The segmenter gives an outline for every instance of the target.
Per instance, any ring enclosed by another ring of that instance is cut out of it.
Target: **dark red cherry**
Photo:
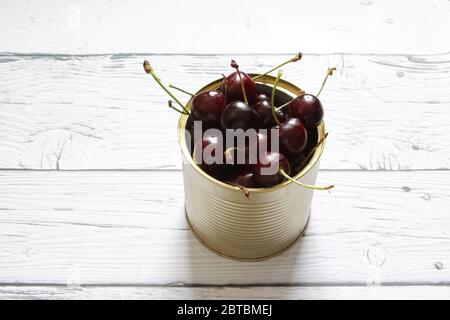
[[[270,128],[274,126],[275,126],[275,121],[272,113],[272,109],[270,101],[266,100],[264,100],[257,103],[255,104],[253,108],[259,116],[260,118],[260,126],[263,128]],[[276,113],[280,121],[281,122],[285,121],[285,114],[281,111],[277,111]]]
[[[278,110],[277,113],[278,118],[281,123],[282,123],[286,121],[290,118],[288,113],[287,112],[282,110]]]
[[[241,129],[246,130],[250,128],[257,128],[259,125],[259,118],[257,113],[247,104],[241,101],[235,100],[226,106],[222,113],[221,120],[221,125],[223,129]]]
[[[260,93],[256,95],[256,103],[264,101],[269,101],[270,103],[271,98],[270,96],[264,93]]]
[[[219,137],[205,135],[195,143],[193,154],[193,158],[194,162],[198,164],[203,170],[209,173],[217,170],[225,162],[223,151],[223,143]]]
[[[316,96],[309,94],[305,94],[295,98],[290,105],[292,116],[302,120],[306,128],[314,128],[320,125],[323,118],[324,113],[322,105],[320,101]]]
[[[305,166],[307,163],[307,159],[305,154],[303,154],[291,160],[291,166],[292,170],[291,170],[293,175],[295,175],[301,171]]]
[[[257,132],[256,137],[252,137],[246,141],[246,162],[247,166],[254,165],[258,160],[259,155],[266,152],[271,150],[270,132],[268,129],[266,133],[261,132]]]
[[[259,151],[261,152],[261,148],[267,148],[267,150],[262,150],[262,152],[269,151],[270,149],[270,130],[267,130],[267,133],[264,133],[260,131],[257,132],[257,138],[253,140],[257,141],[256,142],[258,150]],[[249,147],[251,147],[251,144],[249,144]]]
[[[305,148],[307,143],[307,132],[301,120],[295,118],[291,118],[286,121],[282,123],[279,129],[279,137],[280,151],[286,155],[290,157],[295,157],[300,155]]]
[[[253,178],[255,182],[264,186],[267,187],[275,186],[285,180],[285,179],[279,172],[281,169],[289,175],[290,173],[290,167],[288,159],[282,154],[277,152],[268,152],[261,154],[257,163],[253,167]]]
[[[242,89],[239,75],[237,71],[232,73],[223,80],[221,88],[227,95],[227,101],[230,102],[237,100],[244,101]],[[239,70],[241,76],[244,87],[249,104],[254,105],[255,101],[256,88],[255,83],[251,77],[245,73]],[[224,81],[227,81],[225,86]]]
[[[207,92],[200,94],[194,97],[192,103],[192,113],[196,118],[209,123],[218,123],[223,110],[225,106],[225,97],[223,92],[218,90],[212,90]]]
[[[231,175],[226,181],[228,183],[232,185],[239,186],[246,188],[252,188],[256,187],[256,185],[253,179],[253,171],[251,170],[242,170],[244,171],[237,172]]]

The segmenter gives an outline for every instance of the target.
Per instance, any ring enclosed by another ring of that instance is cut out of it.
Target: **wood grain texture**
[[[250,285],[256,284],[275,285],[365,285],[370,284],[393,285],[448,285],[450,281],[450,247],[448,206],[450,197],[449,172],[320,172],[318,183],[333,182],[337,185],[331,194],[316,192],[313,204],[311,223],[304,238],[285,254],[267,261],[256,263],[244,263],[224,259],[213,254],[199,244],[187,229],[183,214],[182,181],[180,172],[68,172],[4,171],[0,174],[1,213],[0,230],[0,284],[60,284],[74,286],[107,284],[124,285],[225,285],[229,284]]]
[[[440,53],[448,51],[450,4],[447,0],[413,1],[401,0],[393,2],[388,0],[356,0],[333,2],[324,0],[314,1],[299,1],[283,0],[275,2],[261,2],[256,6],[251,2],[231,0],[225,5],[220,1],[199,0],[194,3],[171,0],[156,3],[142,0],[124,1],[101,0],[85,2],[67,0],[54,2],[49,0],[35,1],[18,0],[12,2],[4,1],[0,15],[1,26],[0,31],[0,52],[89,53],[116,53],[131,52],[178,53],[284,53],[299,49],[305,52],[326,53],[336,52],[355,53]]]
[[[220,77],[220,73],[229,71],[229,55],[186,56],[168,55],[33,56],[1,55],[0,60],[0,168],[55,169],[180,169],[180,158],[176,135],[177,114],[166,107],[167,95],[143,73],[141,64],[144,58],[149,58],[163,80],[195,91],[207,83]],[[448,111],[450,104],[450,54],[421,56],[405,55],[336,55],[305,55],[301,62],[285,67],[285,78],[312,93],[316,92],[328,66],[336,66],[338,70],[330,81],[321,97],[326,110],[326,124],[330,134],[321,165],[325,169],[397,170],[450,168],[450,141],[441,134],[450,130]],[[285,56],[269,55],[262,56],[244,55],[237,58],[243,69],[252,72],[266,70],[284,60]]]
[[[304,300],[323,299],[367,299],[376,300],[380,299],[387,300],[395,299],[428,300],[447,300],[450,296],[450,286],[444,286],[336,286],[325,286],[317,287],[313,286],[287,287],[272,286],[268,287],[162,287],[97,287],[31,286],[0,286],[0,299],[92,299],[112,299],[116,300],[125,299],[141,300],[154,299],[244,299],[300,299]]]

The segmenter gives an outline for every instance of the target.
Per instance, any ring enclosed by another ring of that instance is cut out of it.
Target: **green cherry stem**
[[[282,169],[280,169],[279,172],[282,176],[288,180],[301,186],[305,188],[319,190],[328,190],[334,187],[334,185],[324,186],[315,186],[302,183],[296,180],[291,177]]]
[[[276,111],[280,111],[281,110],[290,104],[295,98],[292,98],[291,100],[276,108]],[[307,92],[303,91],[305,90],[299,89],[299,92],[297,96],[300,96],[305,94]]]
[[[295,55],[295,56],[288,60],[282,63],[266,72],[262,74],[256,76],[251,79],[255,80],[268,74],[280,68],[289,63],[294,62],[301,60],[301,59],[303,55],[302,53],[299,53]]]
[[[272,89],[271,102],[272,114],[274,118],[276,125],[279,126],[281,125],[281,122],[280,122],[276,113],[275,102],[275,98],[276,88],[281,77],[283,73],[284,72],[280,69],[278,72],[277,76]]]
[[[170,89],[171,88],[186,94],[192,97],[196,96],[195,95],[185,90],[178,87],[174,86],[170,84],[168,85]]]
[[[223,79],[224,91],[224,106],[228,105],[227,104],[227,97],[228,89],[227,78],[223,73],[222,75]]]
[[[153,69],[150,64],[146,59],[143,64],[144,69],[147,74],[150,74],[159,85],[169,96],[175,100],[179,106],[183,109],[184,113],[189,114],[189,112],[186,108],[170,91],[163,85],[161,81],[156,75]]]
[[[231,67],[235,68],[238,74],[240,80],[241,88],[242,90],[245,103],[248,105],[248,101],[244,85],[241,75],[240,71],[239,70],[239,66],[236,62],[235,60],[231,60]]]
[[[331,68],[328,68],[327,73],[324,79],[319,91],[316,96],[318,97],[322,91],[322,89],[323,89],[326,82],[329,76],[333,75],[333,72],[337,70],[336,69],[335,67]]]
[[[286,103],[276,108],[275,110],[278,111],[282,110],[282,109],[290,104],[295,98],[292,99]]]
[[[173,101],[171,100],[169,100],[168,103],[169,108],[170,108],[177,112],[181,114],[188,115],[189,115],[189,114],[177,108],[173,105]]]

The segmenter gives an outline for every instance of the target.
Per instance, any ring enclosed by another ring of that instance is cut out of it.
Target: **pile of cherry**
[[[169,107],[183,114],[189,115],[186,126],[190,133],[191,141],[187,141],[193,158],[205,172],[219,180],[240,188],[249,197],[248,188],[272,187],[283,182],[287,179],[304,187],[313,189],[326,190],[334,186],[314,186],[301,183],[291,178],[303,169],[327,135],[318,141],[317,128],[322,121],[324,113],[322,105],[318,97],[323,88],[328,76],[332,75],[335,68],[329,68],[321,87],[317,95],[307,94],[302,90],[297,97],[285,102],[277,97],[277,87],[283,71],[279,70],[270,94],[263,92],[258,92],[255,80],[276,70],[287,63],[299,61],[303,56],[300,52],[292,58],[263,74],[252,77],[240,70],[236,62],[232,60],[231,65],[236,71],[227,76],[223,75],[220,88],[195,95],[174,86],[168,86],[191,96],[191,110],[181,103],[168,88],[163,85],[148,62],[144,60],[144,69],[146,73],[151,74],[156,81],[174,101],[169,100]],[[223,156],[219,163],[197,160],[206,156],[202,152],[206,147],[210,150],[218,150],[215,145],[225,146],[226,129],[241,130],[255,129],[257,133],[256,148],[263,144],[268,147],[258,157],[256,163],[239,163],[233,160],[239,158],[237,153],[243,153],[245,159],[249,141],[246,145],[246,150],[235,148],[223,150]],[[198,141],[193,141],[194,121],[201,121],[203,131],[213,128],[218,129],[223,132],[222,139],[213,134],[202,134]],[[270,132],[272,128],[279,128],[279,151],[272,151],[270,147]],[[268,175],[263,169],[274,166],[279,169]]]

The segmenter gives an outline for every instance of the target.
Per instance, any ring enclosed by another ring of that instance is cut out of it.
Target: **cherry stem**
[[[334,185],[324,186],[315,186],[302,183],[296,180],[291,177],[282,169],[280,169],[279,172],[282,176],[290,181],[299,185],[305,188],[319,190],[328,190],[334,187]]]
[[[276,108],[276,111],[280,111],[281,110],[287,106],[295,100],[295,98],[292,98],[291,100],[280,106]],[[299,89],[299,92],[297,96],[300,96],[305,94],[305,91],[301,89]]]
[[[310,158],[321,144],[323,143],[328,136],[328,131],[317,143],[310,151],[306,157],[301,163],[299,167],[299,168],[303,168],[303,167]]]
[[[299,53],[295,55],[295,56],[288,60],[282,63],[266,72],[262,74],[256,76],[251,79],[255,80],[268,74],[280,68],[289,63],[294,62],[301,60],[301,59],[303,55],[302,53]]]
[[[227,93],[228,89],[227,78],[224,74],[222,74],[224,87],[224,106],[228,105],[227,104]]]
[[[177,108],[173,105],[173,101],[171,100],[169,100],[168,103],[169,108],[170,108],[181,114],[188,115],[189,115],[189,114]]]
[[[281,70],[279,70],[272,89],[271,102],[272,115],[273,115],[275,122],[278,125],[276,126],[280,126],[281,124],[276,113],[275,102],[275,98],[276,88],[281,77],[283,73],[283,71]]]
[[[318,97],[322,91],[322,89],[323,89],[326,82],[329,76],[333,75],[333,72],[337,70],[336,69],[334,66],[333,68],[329,68],[327,69],[327,73],[324,79],[319,91],[316,96]]]
[[[143,64],[144,69],[147,74],[150,74],[159,85],[169,96],[175,100],[179,106],[183,109],[184,113],[189,114],[190,114],[188,110],[186,108],[170,91],[163,85],[161,81],[156,75],[153,69],[150,65],[150,64],[146,59]]]
[[[247,188],[242,186],[238,184],[232,183],[228,183],[231,185],[238,188],[244,193],[245,197],[249,200],[251,200],[251,196],[250,192]]]
[[[292,99],[286,103],[276,108],[276,111],[280,111],[281,110],[285,107],[289,105],[295,98]]]
[[[239,70],[239,65],[234,61],[236,60],[231,60],[231,66],[236,69],[237,72],[240,80],[241,88],[242,90],[245,103],[248,105],[248,100],[247,98],[245,89],[244,84],[242,79],[241,74]]]
[[[234,158],[232,152],[235,151],[239,151],[240,149],[236,147],[231,147],[227,149],[224,152],[224,156],[228,161],[228,159],[232,160]]]
[[[177,90],[188,95],[192,97],[196,96],[195,95],[185,90],[178,87],[174,86],[170,84],[169,83],[169,87],[173,89]]]

